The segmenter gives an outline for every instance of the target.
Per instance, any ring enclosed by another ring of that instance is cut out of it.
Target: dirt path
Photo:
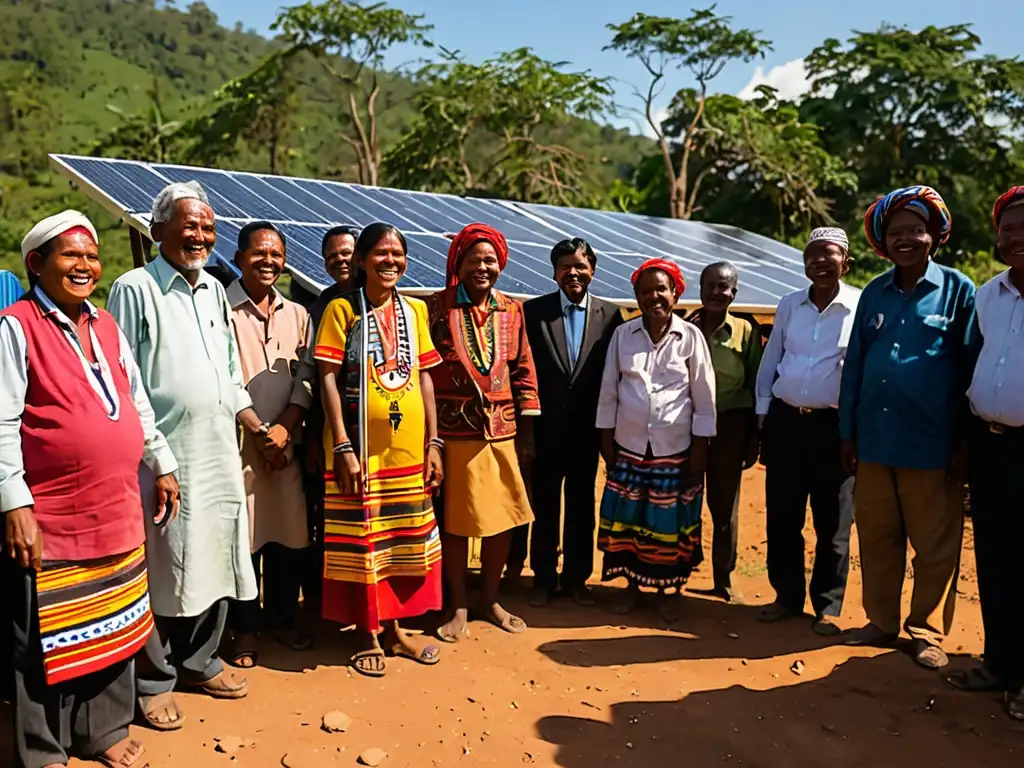
[[[585,610],[561,599],[545,610],[530,610],[521,596],[509,600],[532,627],[517,638],[476,623],[469,641],[445,648],[442,663],[433,669],[392,661],[384,681],[363,679],[347,671],[348,639],[333,627],[319,626],[316,649],[303,655],[264,646],[259,669],[251,673],[251,696],[240,702],[216,702],[192,695],[181,696],[188,722],[178,734],[158,734],[139,729],[151,766],[278,766],[287,752],[298,766],[351,766],[362,751],[375,746],[388,752],[387,767],[558,765],[566,768],[742,765],[769,768],[900,766],[1018,768],[1024,764],[1024,728],[1001,715],[998,697],[961,695],[948,690],[938,676],[917,669],[905,654],[832,647],[809,631],[809,619],[766,627],[753,620],[754,608],[690,597],[682,621],[670,628],[647,608],[621,623],[601,608]],[[772,595],[764,571],[763,471],[747,473],[741,516],[739,586],[753,604],[767,602]],[[947,645],[951,654],[977,654],[982,648],[971,536],[968,528],[955,632]],[[855,561],[842,624],[850,627],[862,622],[859,570]],[[323,713],[340,708],[355,720],[346,733],[329,734],[319,729]],[[215,752],[216,738],[237,737],[247,744],[232,757]],[[708,563],[690,583],[694,588],[711,587]],[[8,731],[0,734],[0,766],[10,755]],[[800,675],[790,669],[802,661]]]

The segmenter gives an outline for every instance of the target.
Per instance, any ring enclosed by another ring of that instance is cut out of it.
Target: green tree
[[[409,14],[381,3],[365,6],[353,0],[327,0],[318,4],[311,2],[285,9],[271,27],[293,48],[311,52],[340,94],[345,111],[343,127],[337,135],[355,152],[360,183],[378,185],[382,154],[378,128],[381,81],[385,55],[394,45],[408,43],[431,45],[426,36],[433,26],[422,23],[423,16]]]
[[[607,109],[611,91],[608,80],[583,72],[564,72],[564,64],[547,62],[526,48],[508,52],[476,66],[449,52],[442,61],[423,68],[417,80],[422,90],[415,101],[420,115],[402,140],[385,156],[384,169],[389,183],[411,188],[453,192],[486,191],[499,197],[567,205],[582,204],[594,200],[594,190],[587,185],[588,158],[561,143],[542,140],[541,129],[549,134],[577,120],[595,116]]]
[[[144,112],[131,114],[112,104],[107,104],[106,109],[121,119],[120,124],[93,145],[92,154],[104,156],[114,156],[126,159],[162,163],[179,161],[181,121],[167,119],[159,81],[155,79],[147,92],[149,103]]]
[[[838,193],[838,216],[851,230],[859,227],[863,213],[872,200],[896,187],[920,183],[936,187],[947,201],[954,218],[953,237],[945,253],[954,260],[971,259],[971,254],[992,248],[990,212],[995,197],[1022,177],[1021,155],[1014,151],[1024,120],[1024,62],[978,53],[981,41],[968,25],[928,27],[916,32],[884,25],[876,32],[857,32],[845,43],[829,38],[805,59],[812,82],[812,95],[801,107],[803,118],[818,123],[825,146],[859,178],[858,190]],[[882,265],[864,249],[861,267],[873,271]]]
[[[636,93],[643,104],[643,115],[659,143],[669,194],[669,213],[673,218],[688,219],[694,214],[703,177],[700,171],[694,172],[691,166],[693,155],[703,152],[710,129],[705,109],[711,83],[730,61],[750,62],[771,50],[771,43],[759,37],[758,32],[745,28],[733,29],[731,17],[718,15],[714,5],[706,9],[694,11],[684,20],[635,14],[629,21],[607,27],[615,34],[607,49],[620,51],[641,62],[650,76],[647,91]],[[668,127],[657,117],[656,104],[669,69],[687,69],[697,83],[697,89],[676,97],[675,101],[695,104],[689,120],[685,125],[675,123]]]

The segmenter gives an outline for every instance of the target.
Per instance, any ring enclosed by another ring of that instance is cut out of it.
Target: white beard
[[[199,272],[204,267],[207,261],[207,258],[200,258],[188,261],[184,261],[180,263],[180,268],[185,271]]]

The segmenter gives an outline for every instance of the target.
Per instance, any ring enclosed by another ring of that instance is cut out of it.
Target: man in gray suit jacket
[[[608,342],[614,328],[623,320],[618,306],[589,294],[588,288],[596,271],[597,258],[591,246],[580,237],[556,243],[550,256],[558,291],[524,302],[527,335],[534,356],[543,414],[535,420],[536,455],[529,481],[535,518],[531,540],[530,564],[535,576],[531,605],[545,606],[560,587],[583,606],[595,603],[585,583],[593,572],[596,480],[600,440],[595,424],[598,399]],[[526,557],[526,526],[516,531],[508,571],[514,575]],[[561,579],[557,570],[560,533],[564,560]],[[565,489],[564,521],[561,525],[563,480]]]

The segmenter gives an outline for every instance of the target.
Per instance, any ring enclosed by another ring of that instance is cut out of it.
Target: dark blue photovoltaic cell
[[[337,224],[364,226],[375,221],[388,221],[404,231],[409,241],[409,265],[403,284],[409,289],[436,290],[443,287],[448,240],[442,236],[477,220],[500,229],[509,241],[511,259],[498,284],[505,292],[526,296],[539,295],[554,290],[549,250],[555,242],[570,237],[584,237],[594,247],[600,261],[592,288],[596,295],[619,301],[632,301],[631,274],[644,259],[654,256],[671,259],[680,265],[687,279],[686,301],[699,301],[699,274],[705,266],[724,259],[735,263],[740,272],[739,304],[773,307],[783,295],[807,285],[800,252],[784,244],[726,225],[656,218],[616,212],[514,203],[372,187],[334,182],[70,156],[55,156],[61,170],[88,182],[126,213],[147,214],[154,196],[170,181],[197,180],[204,186],[218,219],[218,240],[213,259],[231,264],[238,230],[247,221],[266,218],[278,224],[288,239],[289,269],[321,288],[329,283],[319,251],[324,231]]]

